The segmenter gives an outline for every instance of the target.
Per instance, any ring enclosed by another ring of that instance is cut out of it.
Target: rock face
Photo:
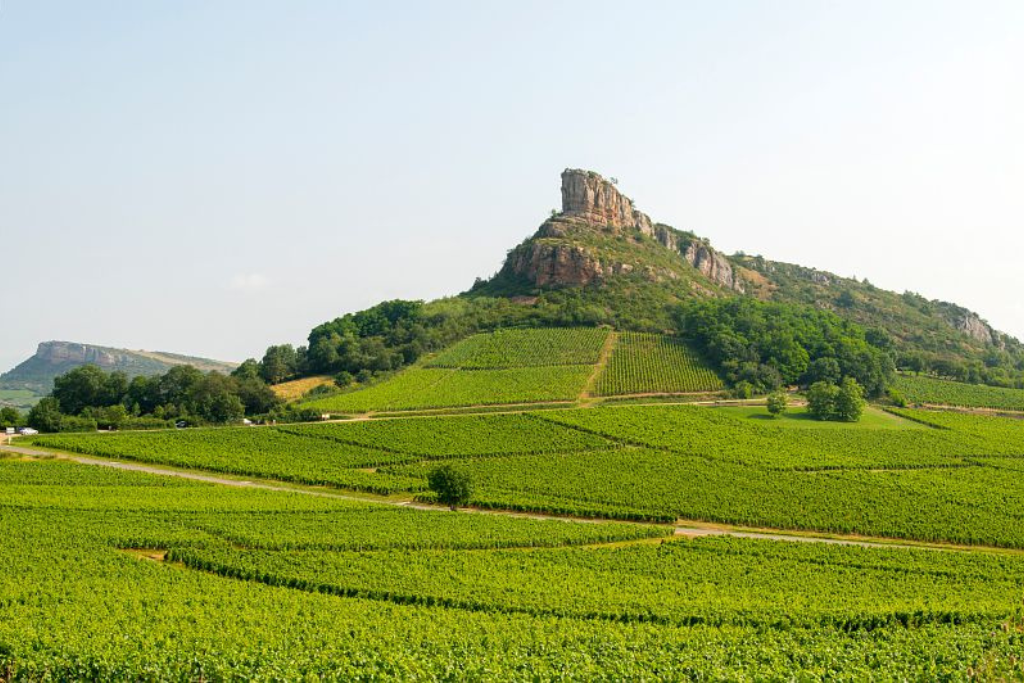
[[[579,169],[567,169],[561,174],[562,213],[564,217],[582,220],[593,225],[621,229],[636,229],[649,236],[653,235],[652,223],[649,217],[635,209],[632,200],[620,193],[613,184],[596,173]]]
[[[503,269],[540,287],[585,286],[608,276],[638,272],[655,281],[680,278],[682,270],[645,263],[642,255],[627,261],[620,251],[584,246],[581,241],[593,245],[594,239],[574,240],[575,236],[594,235],[643,248],[660,248],[644,239],[649,238],[680,257],[680,264],[685,270],[684,260],[706,278],[724,288],[742,292],[743,286],[729,261],[704,241],[660,224],[656,225],[610,182],[594,172],[577,169],[566,169],[561,176],[562,211],[542,224],[533,238],[511,252]]]
[[[707,243],[699,241],[692,241],[682,253],[685,259],[707,278],[723,287],[740,292],[744,291],[743,283],[736,277],[733,267],[726,258],[710,247]]]
[[[535,242],[523,249],[517,249],[511,254],[505,267],[520,276],[525,277],[540,287],[555,286],[583,286],[589,284],[604,274],[604,268],[600,261],[592,256],[581,246]]]
[[[989,344],[995,343],[996,339],[991,327],[984,322],[977,314],[969,311],[965,311],[952,321],[954,327],[968,336],[976,340]]]
[[[37,347],[36,358],[52,364],[64,364],[68,363],[81,364],[91,363],[104,368],[114,367],[124,360],[125,356],[109,349],[76,343],[56,341],[41,342]]]

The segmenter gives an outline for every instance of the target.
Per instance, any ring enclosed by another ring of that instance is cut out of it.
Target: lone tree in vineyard
[[[767,410],[773,417],[778,418],[787,410],[787,397],[785,393],[780,391],[770,394],[767,398]]]
[[[434,469],[428,475],[428,484],[430,489],[436,493],[439,501],[450,506],[451,510],[456,510],[458,506],[468,504],[472,494],[472,483],[469,475],[446,463]]]

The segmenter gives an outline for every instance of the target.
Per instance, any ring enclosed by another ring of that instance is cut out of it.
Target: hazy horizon
[[[1024,42],[1024,3],[765,2],[616,4],[585,2],[496,5],[296,2],[284,14],[277,3],[42,3],[0,5],[0,229],[3,282],[20,295],[8,308],[0,350],[0,373],[30,356],[40,341],[61,340],[240,361],[275,343],[302,344],[311,326],[386,299],[452,296],[499,269],[506,251],[531,234],[559,202],[559,172],[581,166],[621,180],[619,186],[651,218],[702,235],[727,254],[741,250],[967,306],[1000,330],[1024,339],[1019,255],[1024,249]]]

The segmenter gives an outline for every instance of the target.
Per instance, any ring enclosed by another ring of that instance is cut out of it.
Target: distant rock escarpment
[[[163,373],[177,365],[190,365],[205,372],[210,370],[228,373],[238,366],[233,363],[163,352],[153,352],[123,349],[63,341],[47,341],[39,344],[36,353],[0,377],[0,389],[27,390],[41,395],[49,392],[52,387],[54,378],[76,367],[88,364],[94,364],[108,371],[123,371],[130,377],[141,375],[149,376]]]
[[[533,237],[511,252],[503,269],[504,273],[541,287],[551,288],[585,286],[619,275],[637,274],[654,281],[677,280],[694,280],[697,287],[743,291],[743,284],[726,257],[714,250],[707,241],[662,224],[656,224],[611,182],[595,172],[568,168],[561,175],[562,211],[544,222]]]

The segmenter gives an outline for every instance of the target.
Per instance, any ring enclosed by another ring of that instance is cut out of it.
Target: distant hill
[[[150,376],[163,373],[176,365],[191,365],[205,372],[213,370],[228,373],[238,365],[233,363],[164,352],[122,349],[62,341],[48,341],[40,343],[35,354],[4,374],[0,376],[0,404],[8,404],[23,408],[33,403],[52,389],[54,378],[74,368],[87,364],[94,364],[108,371],[121,371],[132,377],[140,375]]]

